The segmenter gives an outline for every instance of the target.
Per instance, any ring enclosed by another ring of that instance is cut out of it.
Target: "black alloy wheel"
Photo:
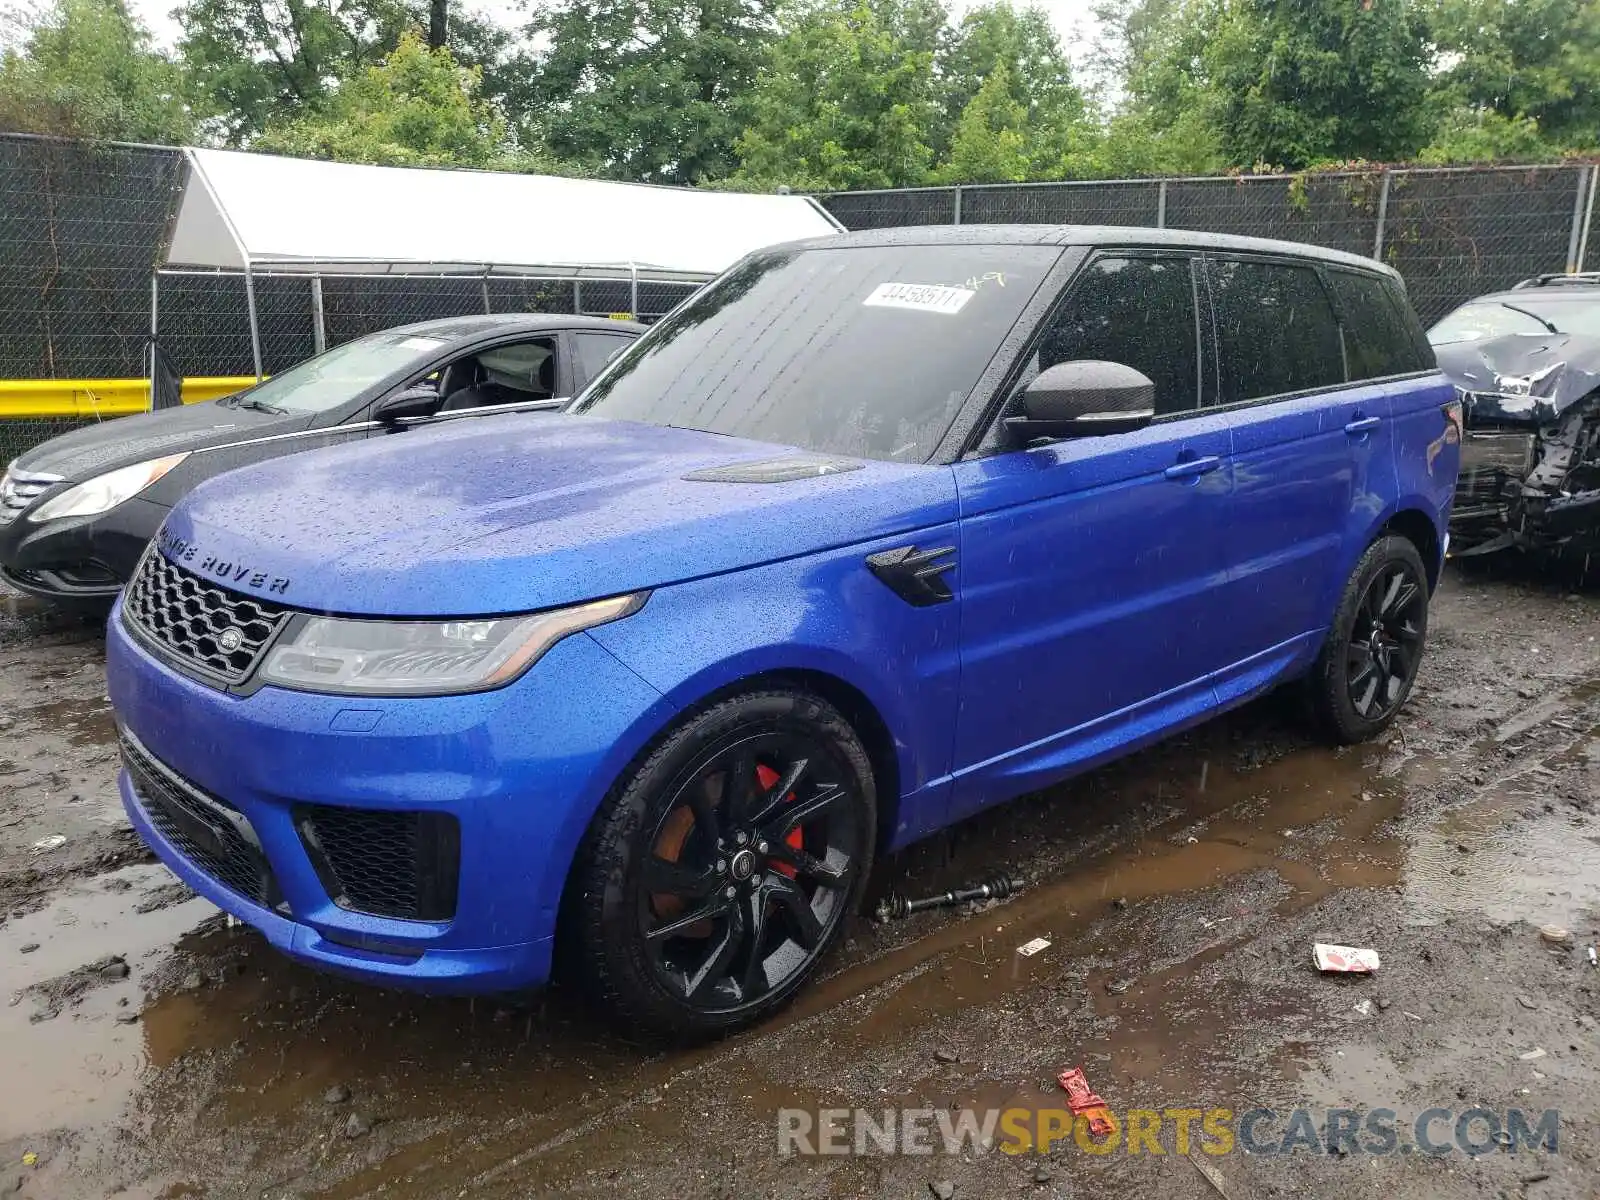
[[[1316,663],[1306,681],[1313,716],[1337,743],[1350,744],[1371,738],[1391,723],[1402,707],[1416,679],[1426,641],[1430,589],[1427,574],[1415,545],[1404,537],[1390,535],[1381,538],[1366,550],[1346,584],[1335,616]]]
[[[1417,577],[1403,559],[1388,565],[1373,577],[1363,596],[1348,645],[1347,665],[1349,694],[1353,711],[1366,720],[1380,720],[1396,710],[1408,691],[1419,665],[1427,603],[1427,582]]]
[[[604,1000],[629,1026],[671,1036],[701,1036],[724,1032],[759,1020],[791,997],[834,943],[863,891],[875,837],[875,797],[868,758],[850,726],[830,705],[805,693],[781,690],[736,697],[690,717],[642,765],[597,822],[589,852],[590,887],[584,895],[587,975]]]

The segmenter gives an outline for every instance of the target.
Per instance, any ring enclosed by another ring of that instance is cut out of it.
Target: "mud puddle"
[[[148,902],[170,894],[171,876],[163,867],[142,864],[72,883],[41,909],[7,922],[0,930],[0,982],[7,1003],[0,1011],[0,1044],[6,1045],[6,1076],[28,1082],[25,1088],[0,1088],[0,1141],[57,1126],[114,1118],[138,1086],[145,1071],[170,1061],[175,1051],[170,1028],[139,1019],[146,989],[179,938],[218,911],[203,899],[176,897],[179,902],[152,907]]]

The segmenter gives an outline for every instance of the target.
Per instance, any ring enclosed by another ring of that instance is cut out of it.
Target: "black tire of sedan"
[[[679,1041],[711,1038],[757,1022],[789,1002],[836,943],[865,890],[876,838],[876,795],[870,759],[849,722],[826,701],[800,689],[772,688],[720,700],[684,718],[621,780],[590,826],[570,898],[578,970],[588,991],[631,1033]]]
[[[1327,638],[1308,680],[1309,701],[1316,721],[1336,743],[1350,744],[1369,739],[1391,724],[1412,689],[1426,642],[1429,590],[1426,571],[1414,543],[1401,536],[1384,536],[1367,549],[1346,584]]]

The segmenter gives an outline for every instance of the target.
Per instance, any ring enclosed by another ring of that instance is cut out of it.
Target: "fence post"
[[[1577,257],[1577,271],[1582,272],[1584,264],[1595,205],[1595,194],[1600,185],[1600,166],[1591,168],[1587,202]]]
[[[244,275],[253,364],[257,383],[261,382],[263,375],[261,350],[258,325],[258,319],[253,274],[247,260],[244,271]]]
[[[953,206],[953,214],[952,225],[958,225],[962,224],[963,189],[961,185],[955,185],[954,189]]]
[[[574,315],[583,315],[581,295],[581,280],[574,277],[573,284],[573,303]]]
[[[1374,245],[1372,257],[1378,261],[1382,260],[1385,238],[1387,211],[1391,184],[1392,172],[1385,170],[1382,174],[1378,204]]]
[[[314,354],[322,354],[326,349],[326,339],[324,305],[322,279],[320,275],[313,275],[311,282],[311,297],[313,324]]]
[[[150,375],[149,390],[149,406],[151,411],[155,411],[157,402],[156,389],[156,341],[158,333],[159,291],[159,270],[152,273],[150,287],[150,320],[149,337],[150,341],[147,353],[147,363]]]
[[[487,283],[489,271],[487,267],[480,281],[482,302],[483,302],[484,313],[488,315],[492,313],[492,309],[489,291]]]
[[[630,263],[630,319],[637,320],[639,316],[637,263]]]
[[[1164,229],[1166,225],[1166,216],[1168,185],[1166,179],[1161,179],[1158,186],[1156,228]]]
[[[1584,212],[1584,203],[1589,170],[1581,167],[1575,172],[1577,179],[1577,185],[1575,193],[1565,270],[1569,274],[1576,273]]]

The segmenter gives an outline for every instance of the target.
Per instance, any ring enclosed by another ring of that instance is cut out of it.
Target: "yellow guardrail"
[[[90,379],[86,380],[0,380],[0,419],[81,418],[111,417],[146,412],[149,408],[149,381],[145,379]],[[186,405],[216,399],[253,385],[257,381],[252,377],[192,377],[182,380],[182,399]]]

